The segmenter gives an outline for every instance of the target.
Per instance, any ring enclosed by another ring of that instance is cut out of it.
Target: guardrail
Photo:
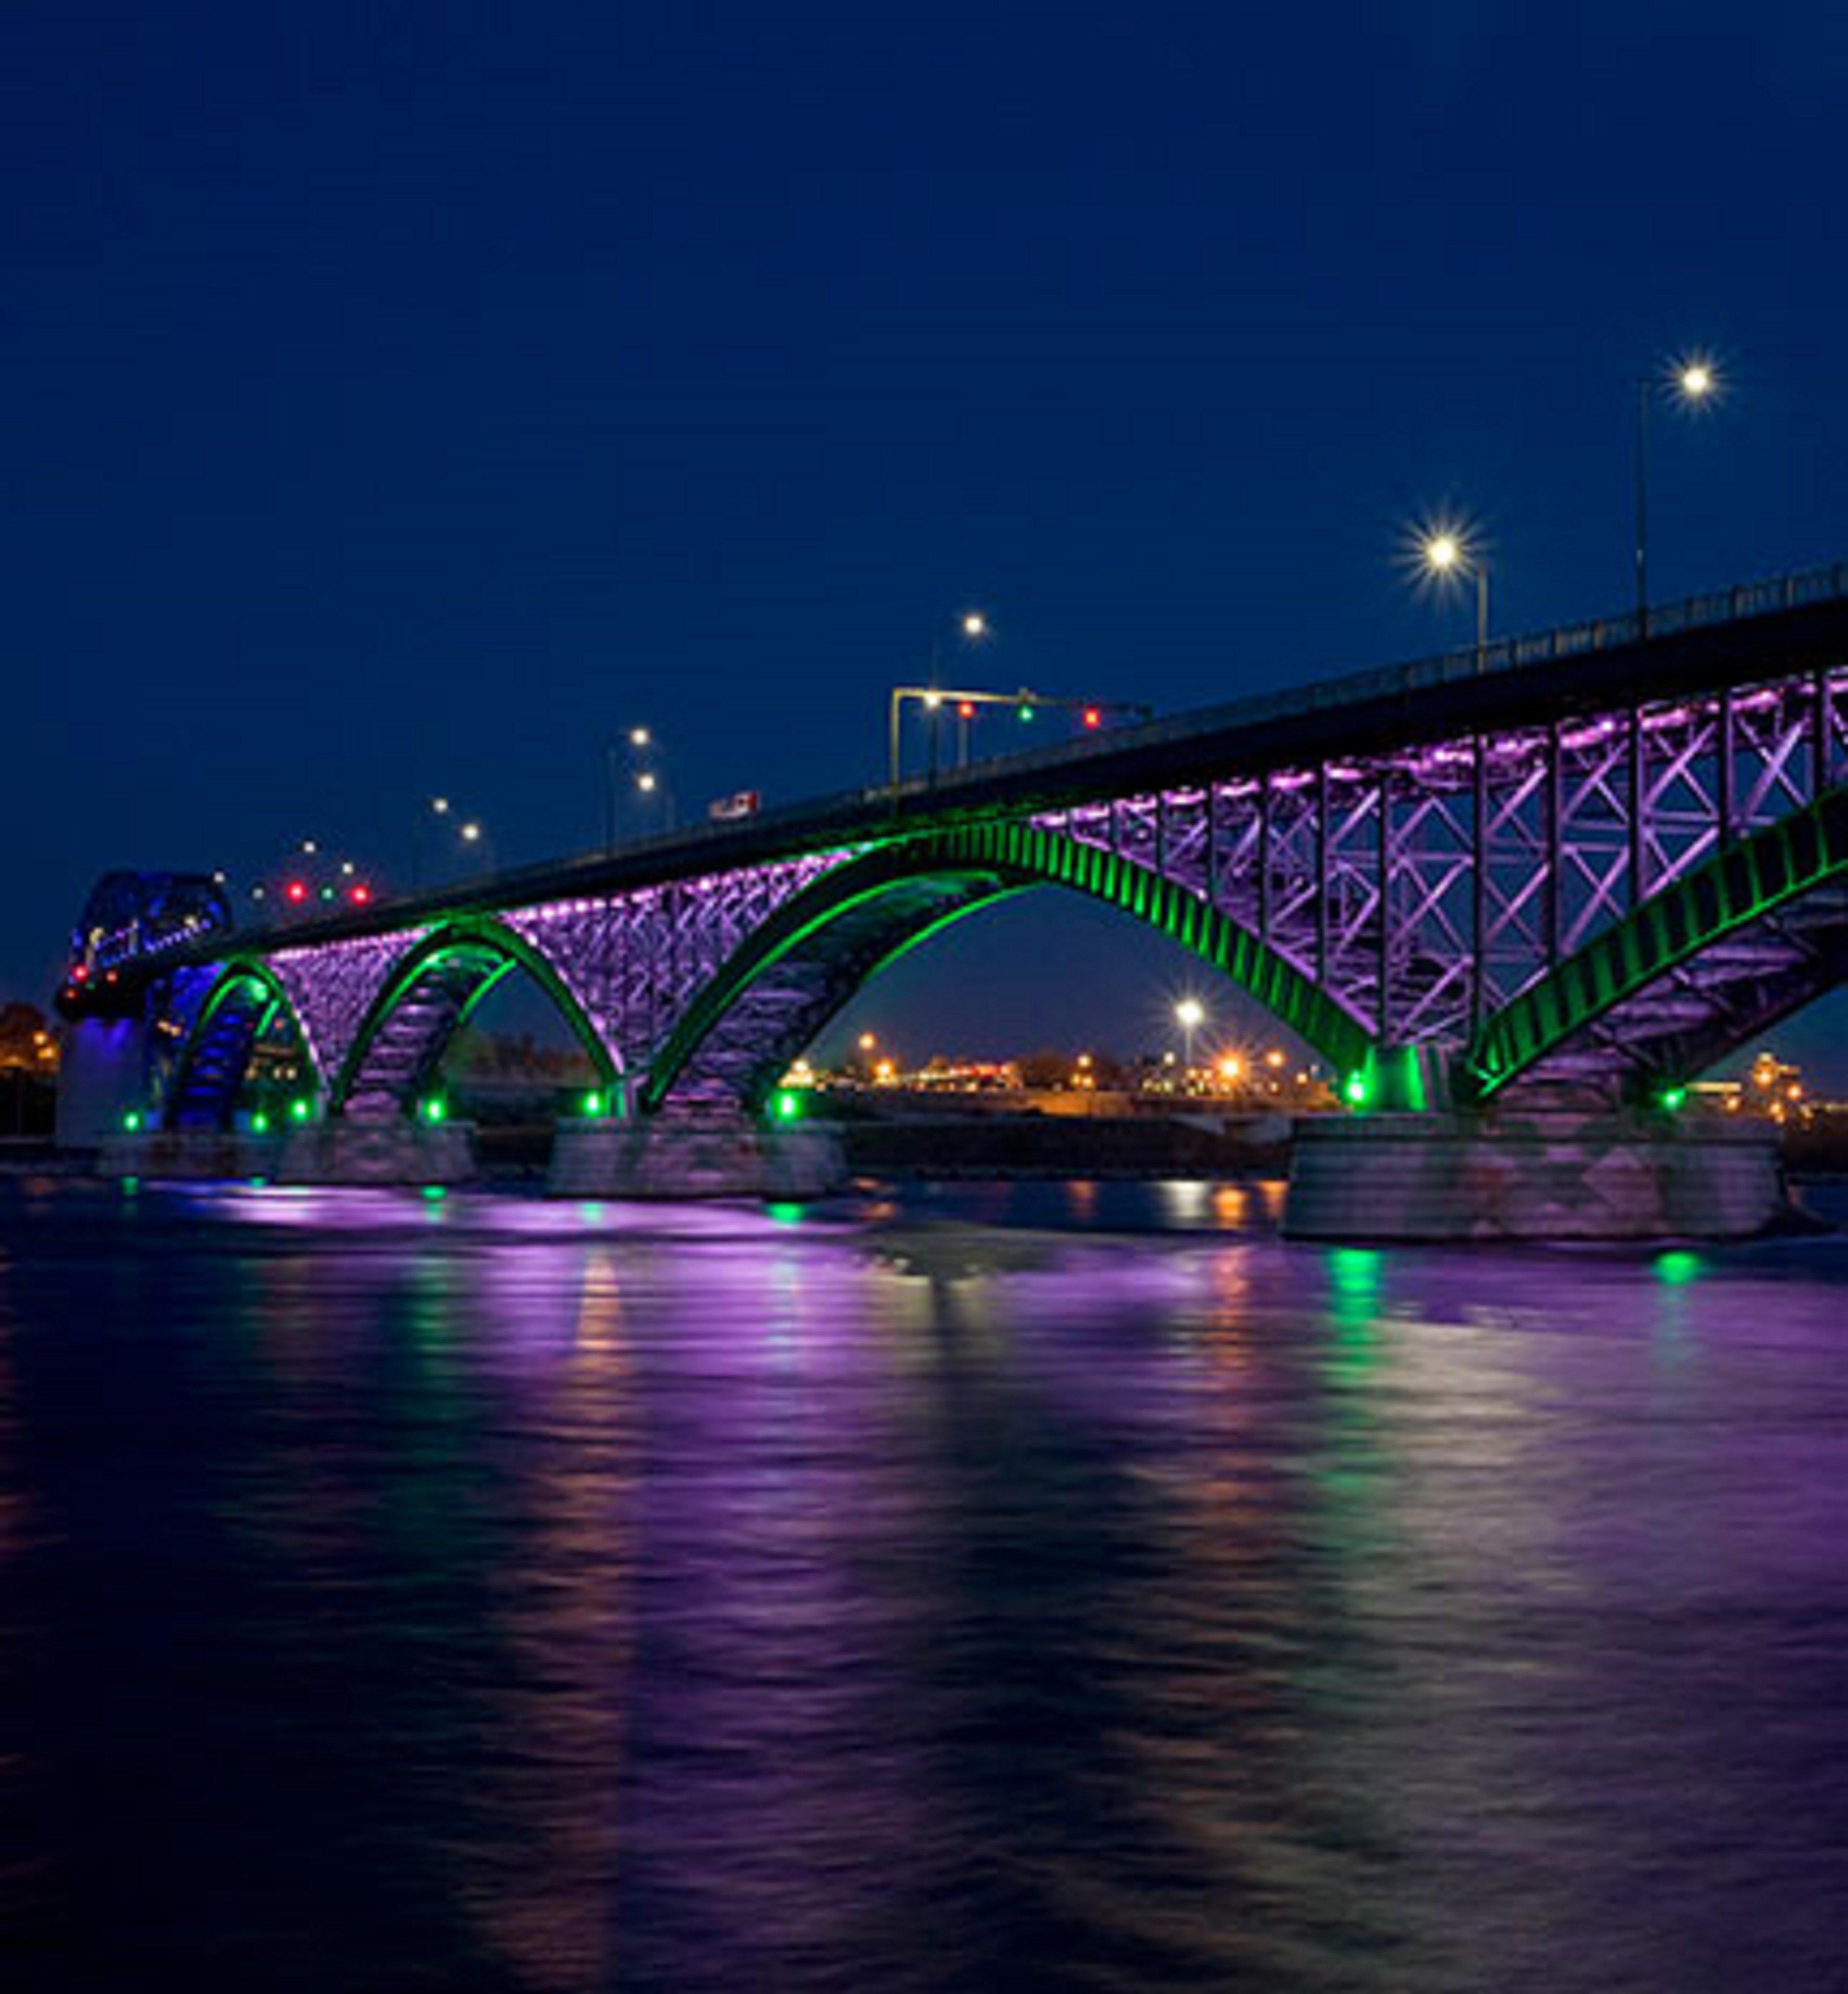
[[[693,826],[625,842],[614,851],[596,850],[496,873],[463,887],[423,896],[435,906],[464,898],[517,899],[521,886],[595,871],[614,857],[631,860],[736,841],[740,833],[799,831],[816,821],[856,810],[886,808],[912,799],[952,799],[962,787],[1083,764],[1123,752],[1441,687],[1486,677],[1827,601],[1848,600],[1848,561],[1700,594],[1651,609],[1556,627],[1546,632],[1446,651],[1397,666],[1371,668],[1152,721],[1071,742],[992,757],[963,769],[829,793],[763,811],[747,820]],[[288,924],[265,923],[238,931],[260,934],[291,934]],[[372,909],[372,925],[397,902]]]

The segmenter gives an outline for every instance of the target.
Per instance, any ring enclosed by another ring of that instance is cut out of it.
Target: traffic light
[[[967,701],[958,701],[957,710],[957,718],[965,721],[973,719],[975,716],[976,710],[975,703]]]
[[[364,881],[354,882],[348,889],[348,899],[352,905],[362,907],[370,903],[372,897],[371,887]]]
[[[1081,717],[1083,728],[1087,730],[1096,730],[1101,727],[1103,717],[1101,709],[1095,705],[1083,707]]]
[[[292,904],[299,905],[305,903],[309,896],[309,889],[306,882],[299,879],[291,879],[285,888],[285,897]]]

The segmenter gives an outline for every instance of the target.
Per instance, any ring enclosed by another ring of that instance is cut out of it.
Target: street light
[[[666,828],[674,829],[675,818],[672,792],[663,782],[657,767],[647,766],[643,759],[652,753],[659,755],[659,744],[649,726],[637,724],[625,729],[620,738],[612,735],[607,739],[604,767],[605,787],[605,853],[613,853],[618,843],[620,784],[618,766],[618,752],[625,747],[630,756],[630,773],[635,792],[646,798],[660,795],[665,804]]]
[[[1684,409],[1695,409],[1711,402],[1721,392],[1722,382],[1716,365],[1709,357],[1699,354],[1686,356],[1656,375],[1638,377],[1636,382],[1634,493],[1635,522],[1634,557],[1638,636],[1647,635],[1648,610],[1648,436],[1649,408],[1658,398],[1667,399]]]
[[[1489,610],[1489,580],[1487,564],[1480,549],[1468,530],[1460,526],[1437,526],[1420,535],[1417,555],[1424,573],[1442,588],[1466,578],[1473,579],[1476,596],[1476,646],[1479,667],[1487,643]]]
[[[929,774],[934,780],[936,769],[939,723],[946,695],[939,684],[942,647],[939,638],[933,632],[929,647],[927,683],[922,687],[902,686],[892,688],[888,706],[888,779],[895,788],[901,776],[901,716],[905,701],[913,698],[921,704],[929,717]],[[957,618],[957,632],[967,643],[977,643],[992,636],[992,629],[983,612],[970,608]],[[959,766],[967,762],[967,718],[958,703]]]
[[[1205,1009],[1200,1001],[1192,996],[1179,1000],[1174,1007],[1174,1016],[1183,1033],[1184,1064],[1190,1073],[1193,1063],[1194,1035],[1205,1019]]]
[[[411,882],[413,893],[420,890],[423,884],[423,844],[426,816],[447,820],[451,812],[451,801],[447,795],[436,795],[428,799],[427,810],[419,810],[413,821],[413,845]]]

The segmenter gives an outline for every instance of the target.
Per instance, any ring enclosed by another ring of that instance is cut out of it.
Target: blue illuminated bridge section
[[[1108,903],[1186,947],[1242,988],[1330,1063],[1352,1105],[1410,1108],[1542,1099],[1656,1100],[1842,980],[1848,963],[1848,564],[1610,619],[1274,694],[923,779],[868,789],[496,876],[477,885],[282,927],[225,930],[217,916],[115,954],[101,973],[79,953],[60,1000],[67,1014],[142,1016],[156,1043],[156,1111],[170,1125],[230,1125],[263,1048],[291,1045],[303,1077],[298,1112],[375,1119],[416,1112],[459,1025],[502,977],[526,975],[556,1004],[600,1075],[600,1096],[624,1114],[716,1100],[755,1109],[826,1019],[888,961],[963,914],[1035,887],[1055,886]]]

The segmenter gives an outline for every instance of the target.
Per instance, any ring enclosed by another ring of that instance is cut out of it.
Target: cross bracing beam
[[[1117,853],[1033,824],[1004,820],[891,841],[825,875],[782,906],[702,992],[659,1054],[642,1095],[645,1108],[715,1086],[756,1105],[794,1057],[859,984],[897,954],[963,914],[1028,886],[1063,884],[1143,919],[1228,975],[1340,1069],[1360,1064],[1370,1047],[1367,1026],[1278,954],[1193,891]]]
[[[406,952],[373,999],[354,1033],[334,1083],[330,1104],[332,1111],[371,1119],[405,1112],[428,1087],[444,1050],[471,1012],[501,979],[516,968],[525,971],[556,1007],[592,1062],[601,1085],[614,1086],[620,1078],[619,1062],[551,963],[522,936],[500,922],[455,922],[423,936]]]
[[[1057,882],[1095,893],[1082,868],[1107,865],[1115,902],[1176,933],[1218,922],[1293,981],[1276,985],[1299,1011],[1307,990],[1369,1044],[1459,1061],[1508,1008],[1735,844],[1799,815],[1848,774],[1848,574],[1655,616],[1647,643],[1614,622],[1497,648],[1484,661],[1444,660],[1295,691],[920,783],[868,791],[481,882],[472,888],[265,934],[214,937],[170,951],[145,972],[160,990],[238,956],[266,956],[323,1071],[343,1073],[359,1036],[376,1040],[374,1101],[400,1098],[429,1071],[416,1048],[436,1046],[499,958],[460,954],[426,979],[388,1031],[373,1012],[412,953],[440,930],[488,923],[521,938],[624,1072],[655,1075],[705,992],[730,975],[786,904],[877,851],[1040,833],[1094,857],[1068,861]],[[1716,937],[1682,1004],[1753,1015],[1831,951],[1827,906],[1812,899],[1762,925],[1748,962]],[[842,926],[824,975],[820,956],[783,964],[751,1000],[787,1020],[818,1009],[858,959]],[[899,946],[908,927],[895,898],[856,942],[876,969],[878,934]],[[735,1017],[676,1084],[717,1084],[724,1038],[740,1038]],[[1589,1030],[1590,1056],[1613,1077],[1630,1067],[1618,1034]],[[977,877],[987,861],[946,862],[946,878]]]
[[[228,963],[213,982],[184,1037],[161,1104],[161,1121],[167,1128],[227,1128],[231,1120],[255,1050],[280,1019],[299,1042],[317,1092],[321,1084],[307,1041],[286,991],[270,967],[258,958]]]
[[[1469,1051],[1463,1071],[1470,1091],[1486,1099],[1514,1084],[1541,1085],[1562,1074],[1593,1072],[1631,1092],[1690,1078],[1848,976],[1848,786],[1838,786],[1686,872],[1617,925],[1604,931],[1486,1023]]]

